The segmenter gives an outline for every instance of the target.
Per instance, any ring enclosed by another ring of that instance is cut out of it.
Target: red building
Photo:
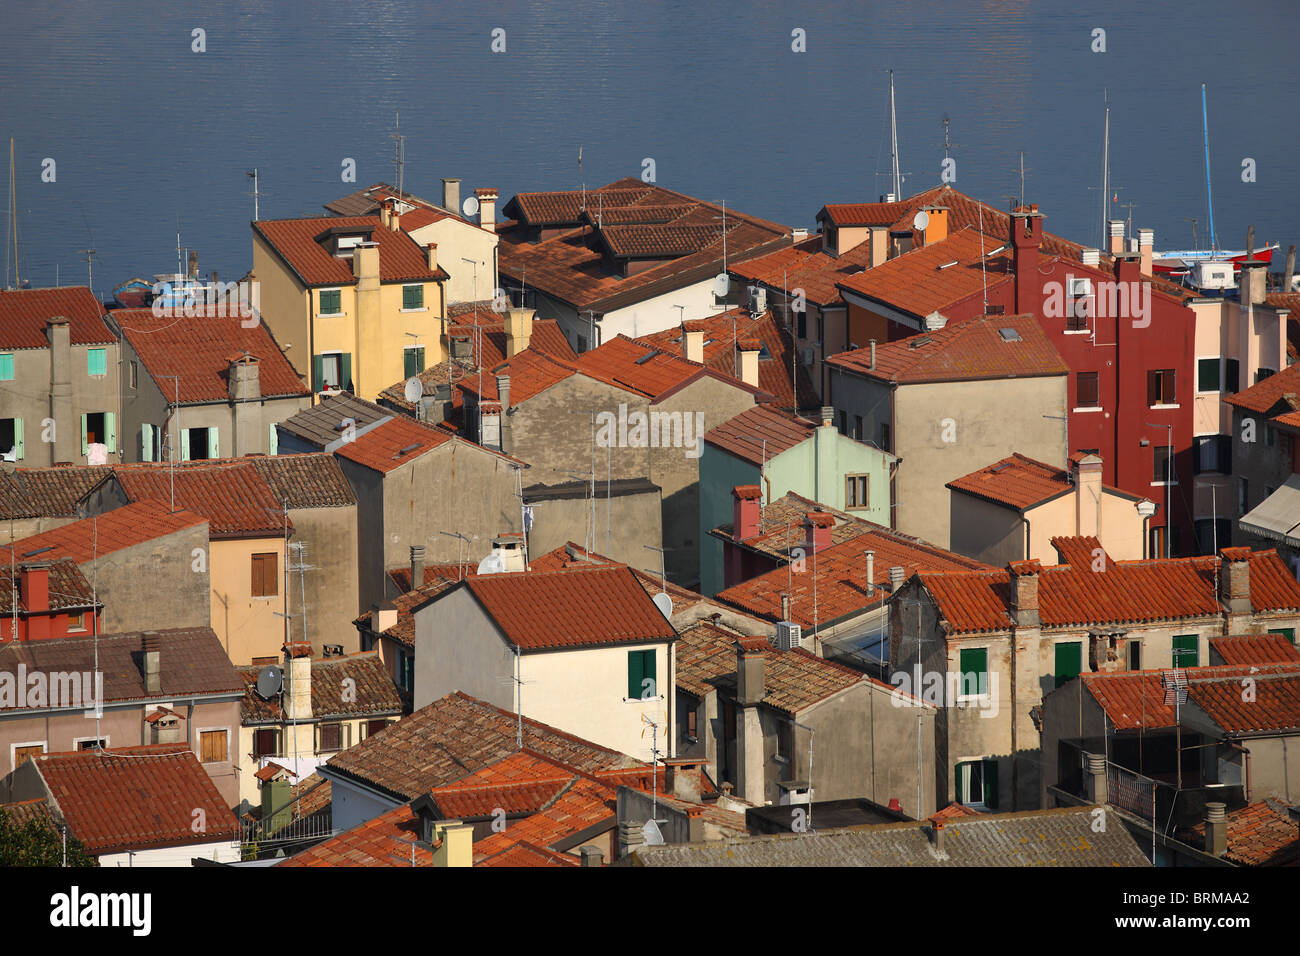
[[[72,559],[61,559],[56,561],[19,561],[16,573],[12,564],[0,568],[0,642],[7,643],[16,639],[21,642],[94,634],[103,606],[95,602],[91,586]]]

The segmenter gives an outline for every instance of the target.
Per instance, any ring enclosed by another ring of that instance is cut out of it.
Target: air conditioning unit
[[[802,347],[799,351],[799,359],[801,364],[805,366],[812,366],[814,363],[814,349],[811,347]]]
[[[1069,291],[1069,295],[1074,298],[1092,295],[1091,281],[1088,277],[1070,277]]]
[[[1196,263],[1196,286],[1200,289],[1209,289],[1224,290],[1236,287],[1232,262],[1213,261]]]
[[[789,651],[802,646],[802,634],[800,625],[787,621],[777,622],[776,630],[777,648],[783,651]]]
[[[764,312],[767,307],[767,294],[766,289],[760,286],[750,286],[748,289],[748,299],[750,307],[750,311],[757,314]]]

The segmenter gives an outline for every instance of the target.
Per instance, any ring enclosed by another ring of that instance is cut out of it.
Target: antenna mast
[[[1208,118],[1206,102],[1206,86],[1203,82],[1202,87],[1203,133],[1206,173],[1207,200],[1210,232],[1211,251],[1218,252],[1217,238],[1214,226],[1212,193],[1208,141]]]
[[[893,193],[895,201],[901,200],[901,178],[899,168],[898,146],[897,135],[894,84],[894,72],[891,68],[889,72],[890,82],[890,115],[891,137],[891,165]]]

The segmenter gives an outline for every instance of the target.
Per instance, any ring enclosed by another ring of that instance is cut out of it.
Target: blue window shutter
[[[15,376],[14,365],[14,355],[11,353],[0,354],[0,380],[8,381],[13,380]]]

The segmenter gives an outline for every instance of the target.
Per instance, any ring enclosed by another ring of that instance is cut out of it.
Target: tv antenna
[[[402,191],[403,186],[402,179],[404,163],[404,137],[400,135],[400,111],[395,111],[395,129],[391,137],[395,143],[395,154],[394,152],[396,197],[400,203]]]
[[[523,750],[522,731],[522,685],[537,682],[530,680],[526,681],[521,678],[521,655],[519,646],[515,645],[514,653],[515,659],[515,674],[508,677],[497,678],[498,683],[515,684],[516,709],[516,744],[517,750]]]
[[[440,531],[440,535],[456,538],[459,542],[458,547],[458,557],[459,579],[463,581],[465,577],[464,560],[464,548],[470,541],[469,537],[458,531],[454,532]],[[423,582],[416,582],[412,581],[411,586],[412,590],[422,586]]]
[[[260,220],[259,205],[259,197],[264,194],[259,191],[258,184],[258,170],[256,167],[251,170],[246,172],[246,176],[252,180],[252,191],[245,194],[251,196],[254,200],[254,221]]]

